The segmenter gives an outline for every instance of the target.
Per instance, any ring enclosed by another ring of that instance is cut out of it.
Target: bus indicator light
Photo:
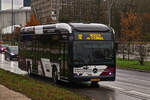
[[[98,78],[94,78],[96,79],[91,79],[92,82],[99,82],[101,80]]]
[[[78,39],[81,40],[83,39],[83,35],[82,34],[78,34]]]

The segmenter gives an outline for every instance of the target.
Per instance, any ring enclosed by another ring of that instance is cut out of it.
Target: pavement
[[[31,99],[22,94],[9,89],[2,85],[0,85],[0,100],[31,100]],[[21,71],[18,67],[18,62],[10,61],[5,61],[4,59],[4,55],[2,54],[0,54],[0,68],[1,68],[8,71],[19,74],[25,75],[27,72]]]
[[[22,94],[19,93],[11,90],[1,85],[0,86],[0,100],[32,100],[28,98]]]

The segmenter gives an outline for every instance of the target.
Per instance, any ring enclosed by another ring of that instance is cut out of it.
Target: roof
[[[59,30],[64,31],[68,31],[66,32],[72,33],[72,31],[73,29],[79,31],[97,31],[102,32],[111,31],[111,28],[103,24],[93,23],[88,24],[80,23],[68,23],[70,24],[64,23],[58,23],[56,24],[41,25],[37,26],[24,27],[20,30],[24,33],[28,33],[31,32],[36,34],[38,35],[46,33],[53,33]]]
[[[33,26],[27,27],[23,27],[21,30],[23,33],[34,32],[34,33],[39,35],[45,33],[53,33],[58,30],[62,30],[65,31],[63,30],[70,32],[68,33],[72,33],[72,29],[69,24],[63,23],[59,23],[57,24],[53,24],[43,25]]]
[[[103,24],[93,23],[88,24],[82,23],[70,23],[70,24],[75,30],[82,31],[101,31],[102,32],[109,31],[112,29],[107,26]]]

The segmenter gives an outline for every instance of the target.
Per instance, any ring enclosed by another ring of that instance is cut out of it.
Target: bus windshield
[[[114,60],[113,47],[113,42],[111,41],[74,41],[73,52],[73,63],[76,65],[90,65],[105,64],[113,64]]]

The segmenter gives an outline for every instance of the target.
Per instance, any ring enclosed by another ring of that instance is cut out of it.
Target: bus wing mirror
[[[59,61],[63,60],[61,59],[63,58],[58,58]]]

